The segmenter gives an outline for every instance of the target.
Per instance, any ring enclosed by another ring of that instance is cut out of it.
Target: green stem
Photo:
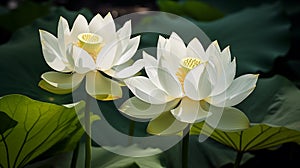
[[[182,168],[188,168],[188,159],[189,155],[188,157],[189,151],[189,127],[186,128],[188,129],[187,132],[182,141]]]
[[[71,163],[71,167],[70,165],[71,168],[76,168],[78,157],[79,153],[80,141],[76,146],[76,147],[73,152]]]
[[[134,136],[135,126],[135,121],[131,120],[130,120],[129,130],[128,134],[129,136],[128,143],[131,144],[132,144],[132,137]]]
[[[130,121],[129,132],[129,136],[134,136],[135,126],[135,121],[131,120]]]
[[[91,136],[90,138],[91,133],[91,129],[90,112],[89,108],[90,102],[89,104],[90,100],[90,96],[88,94],[87,96],[85,112],[85,129],[86,133],[85,148],[85,168],[90,168],[91,166]]]
[[[10,168],[10,164],[9,153],[8,146],[5,140],[5,138],[3,134],[1,134],[2,141],[4,144],[6,152],[7,160],[7,162],[8,168]]]
[[[234,168],[239,168],[242,158],[244,153],[240,151],[238,151],[236,157],[234,165]]]

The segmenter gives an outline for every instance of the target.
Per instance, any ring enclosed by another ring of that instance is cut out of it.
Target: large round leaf
[[[203,134],[215,140],[232,148],[236,151],[246,152],[251,151],[265,149],[274,148],[288,142],[292,142],[300,144],[300,105],[298,101],[300,98],[300,90],[289,81],[283,77],[279,76],[268,79],[260,79],[256,89],[251,96],[238,106],[249,116],[251,122],[254,122],[250,128],[240,131],[232,132],[227,132],[207,127],[203,127],[203,123],[198,123],[193,125],[191,133],[197,135],[202,131]],[[212,135],[208,133],[213,132]]]
[[[238,106],[242,111],[246,113],[252,123],[263,123],[272,125],[283,126],[287,128],[300,131],[300,106],[299,102],[300,96],[300,92],[298,88],[291,82],[285,78],[281,76],[276,76],[266,79],[260,79],[257,84],[257,86],[253,93],[243,102]]]
[[[2,125],[1,125],[0,152],[0,167],[23,167],[31,161],[58,143],[64,141],[66,146],[59,146],[54,153],[66,152],[72,150],[78,142],[84,132],[80,124],[76,111],[84,106],[84,102],[80,102],[72,107],[66,107],[48,103],[40,102],[21,95],[8,95],[0,98],[0,110],[1,124],[3,124],[8,123],[6,131],[2,129]]]

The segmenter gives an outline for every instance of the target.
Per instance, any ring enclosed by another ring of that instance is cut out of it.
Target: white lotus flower
[[[148,77],[138,76],[124,80],[126,84],[136,97],[127,100],[120,108],[119,110],[132,117],[146,119],[152,119],[148,127],[149,132],[161,134],[172,134],[183,130],[188,124],[202,121],[208,117],[213,117],[215,112],[224,111],[219,123],[218,128],[225,130],[241,129],[249,127],[249,121],[246,116],[242,112],[235,108],[231,107],[239,103],[243,100],[254,90],[257,81],[258,75],[248,74],[235,79],[236,63],[234,58],[232,62],[229,47],[221,51],[216,41],[210,44],[205,51],[198,39],[194,38],[186,47],[183,41],[176,33],[172,33],[169,39],[159,37],[157,48],[157,59],[144,52],[143,55],[145,62],[145,69]],[[177,119],[167,129],[160,132],[155,131],[157,127],[152,123],[159,123],[158,120],[165,122],[169,119],[163,116],[171,116]],[[165,111],[170,111],[171,115],[167,115]]]
[[[115,24],[110,12],[103,18],[98,14],[88,23],[84,16],[78,15],[71,30],[69,28],[68,22],[61,16],[58,25],[57,38],[48,32],[40,29],[40,38],[44,57],[48,65],[56,71],[47,72],[41,75],[42,79],[56,89],[67,90],[72,90],[78,86],[86,75],[86,87],[87,93],[96,98],[102,100],[109,100],[121,97],[122,93],[121,89],[118,83],[106,77],[98,71],[100,71],[114,78],[121,79],[127,78],[133,75],[143,68],[143,61],[141,60],[136,61],[133,65],[131,59],[135,53],[138,47],[140,38],[139,36],[130,39],[131,33],[131,22],[127,21],[122,28],[117,31],[116,30]]]

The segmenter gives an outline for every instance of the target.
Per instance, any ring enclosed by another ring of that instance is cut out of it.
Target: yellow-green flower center
[[[96,62],[96,60],[97,56],[101,50],[104,45],[103,40],[104,39],[100,36],[92,33],[81,33],[83,34],[79,34],[77,38],[78,38],[78,41],[77,46],[83,49],[89,53]]]
[[[181,66],[188,69],[189,70],[191,70],[197,66],[201,63],[201,60],[197,58],[187,57],[181,60]]]
[[[183,88],[184,83],[184,80],[188,72],[193,69],[201,63],[201,60],[197,58],[190,57],[186,57],[181,60],[181,63],[179,68],[176,74],[176,75],[178,78],[182,86],[183,89],[184,87]]]

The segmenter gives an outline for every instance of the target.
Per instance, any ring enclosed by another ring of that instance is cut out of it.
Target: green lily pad
[[[8,95],[1,98],[0,101],[1,121],[7,120],[10,124],[5,128],[6,130],[0,140],[0,164],[3,167],[23,167],[31,161],[49,149],[54,145],[62,141],[65,141],[66,146],[56,149],[55,153],[73,150],[84,132],[77,117],[76,110],[84,105],[84,102],[80,102],[72,107],[67,107],[36,101],[22,95]],[[1,134],[3,131],[1,125]]]
[[[284,77],[277,75],[271,78],[263,79],[258,80],[257,86],[253,93],[248,97],[245,101],[238,105],[238,108],[245,112],[249,119],[251,123],[262,123],[279,126],[283,126],[289,129],[300,131],[300,106],[299,102],[300,96],[300,90],[290,81]]]
[[[207,127],[203,127],[203,123],[198,123],[193,125],[192,129],[191,134],[200,134],[201,130],[203,130],[203,134],[206,135],[215,140],[232,148],[237,151],[244,152],[278,147],[278,146],[288,142],[294,142],[300,144],[300,131],[289,129],[285,127],[279,126],[274,126],[263,124],[256,124],[245,130],[241,131],[229,132],[225,132],[217,129],[213,130],[212,128]],[[211,135],[209,134],[212,130],[213,132]]]
[[[9,117],[5,112],[0,111],[0,134],[2,135],[8,130],[16,126],[18,122]]]
[[[259,79],[256,89],[244,102],[239,105],[239,107],[249,118],[252,123],[257,123],[259,124],[254,124],[249,128],[243,131],[227,132],[215,129],[213,130],[207,126],[203,134],[207,136],[206,131],[214,131],[210,136],[214,140],[232,148],[237,151],[244,152],[265,149],[273,149],[285,143],[292,142],[300,144],[300,130],[299,126],[300,116],[300,106],[298,102],[300,98],[300,91],[292,82],[281,76],[275,76],[268,79]],[[202,129],[203,123],[199,123],[192,125],[191,134],[198,135]]]

